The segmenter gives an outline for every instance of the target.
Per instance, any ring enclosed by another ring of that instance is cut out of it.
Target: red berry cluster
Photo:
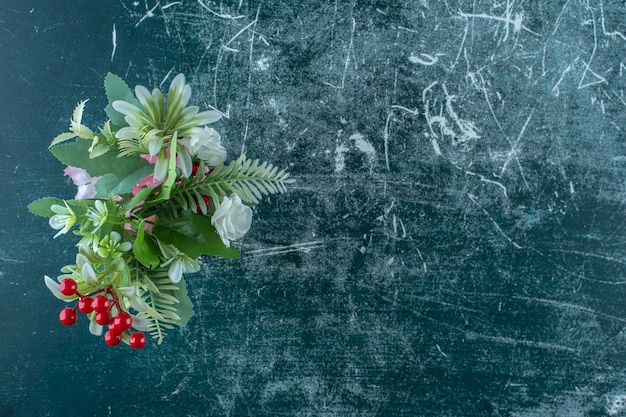
[[[78,291],[77,282],[69,277],[61,281],[59,288],[61,293],[67,296],[78,296],[79,300],[76,306],[65,308],[59,313],[59,320],[63,325],[70,326],[76,323],[77,317],[76,309],[85,314],[95,313],[95,322],[100,325],[104,326],[108,326],[108,330],[104,335],[104,340],[107,345],[112,346],[118,345],[122,340],[122,336],[127,330],[129,333],[128,341],[131,347],[138,349],[143,348],[146,343],[146,336],[141,332],[131,332],[132,318],[130,314],[122,309],[116,294],[112,287],[105,287],[85,295],[81,295]]]

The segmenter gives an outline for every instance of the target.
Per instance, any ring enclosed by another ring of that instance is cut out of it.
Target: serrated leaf
[[[55,213],[49,208],[55,204],[62,206],[66,204],[74,211],[76,215],[82,215],[86,213],[88,206],[85,202],[89,200],[64,200],[53,197],[45,197],[34,201],[27,206],[29,210],[32,214],[44,217],[52,217]]]
[[[76,134],[72,132],[66,132],[60,134],[55,137],[49,146],[49,148],[53,146],[68,140],[76,137]]]
[[[52,217],[55,213],[49,208],[55,204],[63,206],[64,205],[63,200],[53,197],[45,197],[32,202],[27,206],[29,210],[32,214],[44,217]]]
[[[84,169],[92,176],[101,176],[107,174],[111,174],[118,178],[124,178],[134,172],[141,163],[142,158],[138,155],[125,156],[118,158],[114,151],[109,151],[102,155],[95,158],[89,158],[89,149],[91,145],[91,141],[82,139],[78,139],[74,142],[61,144],[51,148],[51,152],[58,160],[67,165]]]
[[[124,115],[118,112],[113,108],[111,103],[116,100],[123,100],[141,108],[140,104],[134,96],[132,91],[124,81],[122,78],[112,73],[108,72],[105,78],[104,84],[105,90],[109,103],[104,110],[112,123],[118,126],[127,126]]]
[[[181,251],[194,259],[202,254],[213,255],[228,258],[239,258],[240,254],[238,250],[232,246],[227,248],[222,241],[208,217],[188,211],[183,211],[180,216],[175,218],[167,217],[159,219],[159,223],[153,229],[153,233],[163,243],[173,245]]]

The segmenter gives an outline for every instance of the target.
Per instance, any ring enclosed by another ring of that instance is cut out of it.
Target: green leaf
[[[63,142],[76,137],[76,134],[72,132],[66,132],[60,134],[55,137],[49,147],[53,147],[55,145]]]
[[[139,155],[126,156],[118,158],[116,152],[112,151],[107,152],[102,155],[95,158],[89,158],[89,149],[91,145],[91,141],[78,138],[75,142],[61,144],[49,149],[58,160],[67,165],[84,169],[92,176],[101,176],[107,174],[111,174],[118,178],[124,178],[134,172],[141,163],[141,159]]]
[[[108,98],[109,102],[105,109],[106,114],[110,119],[112,123],[118,126],[128,126],[124,119],[124,115],[118,112],[112,107],[112,103],[117,100],[124,100],[140,108],[141,106],[137,99],[134,96],[132,91],[124,81],[123,79],[116,75],[108,72],[105,78],[104,85],[106,94]]]
[[[55,204],[62,206],[66,203],[75,213],[77,215],[84,215],[90,206],[88,203],[94,200],[64,200],[53,197],[45,197],[32,202],[28,205],[28,209],[32,214],[45,217],[52,217],[55,213],[49,208]]]
[[[148,196],[154,191],[154,188],[142,188],[130,201],[126,207],[128,208],[126,209],[132,209],[136,207],[137,205],[143,201],[145,201]]]
[[[226,247],[208,218],[202,215],[193,213],[190,211],[185,211],[175,218],[160,218],[158,223],[153,229],[153,233],[162,242],[166,244],[171,244],[192,258],[196,258],[202,254],[213,255],[228,258],[240,258],[240,253],[234,246]]]
[[[162,292],[165,294],[169,294],[176,298],[180,302],[176,306],[176,313],[179,317],[179,320],[177,320],[176,324],[182,327],[186,326],[192,314],[193,310],[193,304],[191,300],[188,295],[186,285],[184,278],[182,278],[180,282],[175,285],[178,286],[178,290],[170,291],[172,290],[166,290]]]
[[[117,185],[112,191],[114,195],[118,195],[127,193],[131,192],[135,185],[142,179],[152,174],[154,170],[154,166],[149,164],[143,159],[140,161],[145,161],[145,164],[128,176],[121,181]]]
[[[64,205],[63,200],[53,197],[45,197],[32,202],[27,206],[30,212],[35,215],[46,217],[52,217],[55,213],[49,208],[55,204],[63,206]]]
[[[96,193],[95,198],[108,198],[110,193],[119,183],[119,181],[115,175],[107,174],[100,177],[94,186]]]
[[[159,197],[159,201],[163,201],[169,199],[170,194],[175,181],[177,179],[176,170],[176,161],[177,139],[177,133],[175,132],[171,140],[170,147],[170,158],[168,164],[168,168],[167,175],[166,179],[162,185],[161,191]]]
[[[160,253],[158,246],[150,235],[145,235],[144,228],[145,219],[142,219],[138,227],[136,239],[133,243],[133,252],[138,261],[145,266],[150,269],[157,267],[159,264],[159,258],[158,254]]]

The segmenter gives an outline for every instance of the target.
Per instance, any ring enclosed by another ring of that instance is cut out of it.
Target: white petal
[[[172,282],[172,283],[176,284],[177,283],[181,280],[183,272],[183,262],[177,259],[177,260],[173,262],[170,266],[168,270],[168,276]]]
[[[66,302],[72,301],[73,297],[69,297],[64,295],[60,292],[59,283],[54,280],[46,275],[44,277],[44,282],[46,286],[52,293],[55,297]]]
[[[102,326],[98,324],[93,320],[91,322],[90,320],[89,329],[90,333],[96,336],[101,336],[103,332],[103,326]]]
[[[150,321],[147,319],[131,314],[132,322],[132,327],[139,331],[145,332],[149,331],[150,327]]]
[[[76,263],[79,269],[82,269],[85,264],[89,263],[89,261],[87,257],[82,253],[78,253],[76,256]]]
[[[81,269],[82,276],[84,281],[89,284],[96,285],[98,285],[98,279],[97,279],[95,271],[92,266],[91,263],[85,263]]]
[[[138,84],[135,88],[135,94],[137,98],[145,109],[147,110],[149,108],[152,97],[148,89],[143,86],[139,85]]]
[[[54,215],[49,219],[49,223],[50,227],[56,230],[62,229],[64,228],[66,224],[66,220],[64,215]]]
[[[119,129],[115,136],[120,139],[133,139],[137,138],[136,129],[132,127],[124,127],[120,129]]]
[[[160,151],[162,147],[163,143],[163,138],[159,136],[154,136],[150,141],[148,145],[149,153],[152,156],[156,156]]]
[[[185,178],[187,178],[191,175],[192,169],[193,166],[191,157],[188,152],[187,149],[184,149],[178,154],[179,158],[180,166],[182,173]]]
[[[118,232],[114,231],[113,230],[110,234],[111,241],[112,240],[116,242],[120,242],[121,238],[121,236]]]
[[[129,287],[118,287],[116,291],[120,294],[124,296],[129,298],[137,296],[136,295],[136,287],[132,286],[127,286]]]
[[[148,307],[144,300],[139,297],[132,297],[134,298],[129,298],[129,301],[131,306],[135,311],[139,312],[143,312],[147,311]]]
[[[143,112],[137,107],[125,101],[121,100],[117,100],[112,103],[112,107],[117,111],[125,115],[135,116]]]
[[[172,90],[182,90],[185,84],[185,78],[184,74],[180,73],[173,80],[170,85],[169,89]]]
[[[168,168],[168,160],[166,152],[160,152],[156,161],[154,169],[154,177],[156,181],[162,181],[166,177]]]

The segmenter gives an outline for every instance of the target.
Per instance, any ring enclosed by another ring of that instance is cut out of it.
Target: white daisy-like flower
[[[185,83],[185,78],[182,73],[175,77],[170,85],[166,101],[162,92],[157,87],[150,92],[145,86],[138,85],[135,89],[135,94],[142,108],[122,100],[117,100],[112,103],[113,108],[124,116],[128,126],[120,129],[116,135],[119,140],[119,145],[122,155],[139,153],[157,156],[154,173],[157,180],[163,179],[167,172],[168,149],[174,135],[181,138],[188,136],[197,128],[215,122],[221,118],[221,113],[214,111],[199,112],[198,106],[187,106],[191,95],[191,87]],[[187,177],[191,174],[191,156],[186,148],[182,146],[176,149],[183,174]]]
[[[55,213],[49,220],[49,225],[54,229],[59,231],[55,234],[54,238],[58,237],[59,235],[67,233],[73,226],[76,222],[77,219],[75,214],[65,201],[63,206],[55,204],[50,207],[51,211]]]

